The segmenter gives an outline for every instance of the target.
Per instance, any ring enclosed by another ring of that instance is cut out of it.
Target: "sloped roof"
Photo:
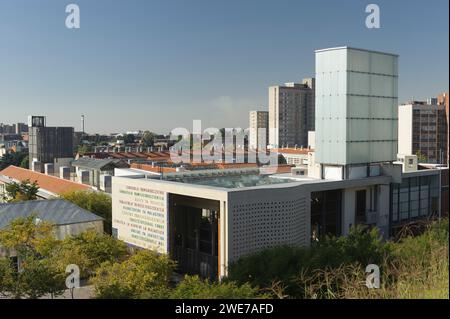
[[[99,159],[84,157],[82,157],[77,160],[73,161],[72,164],[73,166],[83,168],[95,170],[101,170],[105,167],[110,165],[114,167],[121,167],[119,168],[129,167],[129,165],[121,160],[119,159]]]
[[[53,199],[51,200],[37,200],[12,203],[0,204],[0,229],[7,227],[10,223],[12,221],[18,218],[28,217],[34,213],[40,220],[50,222],[56,225],[64,225],[81,223],[104,220],[102,218],[68,201],[61,199]]]
[[[29,180],[38,184],[39,188],[50,192],[54,194],[60,195],[71,191],[84,190],[89,190],[92,188],[90,186],[74,182],[56,177],[47,175],[22,168],[14,166],[10,166],[0,172],[0,176],[1,175],[5,176],[15,181],[22,181]]]

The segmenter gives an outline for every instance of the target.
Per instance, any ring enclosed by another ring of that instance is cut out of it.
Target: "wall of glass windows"
[[[393,224],[398,224],[422,218],[432,217],[437,215],[439,211],[439,175],[430,175],[426,176],[418,176],[403,178],[401,184],[391,184],[391,220]]]
[[[342,190],[330,190],[332,191],[312,192],[311,195],[311,230],[312,240],[317,240],[320,236],[329,235],[341,236],[342,200]]]

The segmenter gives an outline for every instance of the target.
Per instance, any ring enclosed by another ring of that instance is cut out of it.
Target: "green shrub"
[[[317,270],[331,270],[345,264],[360,265],[366,265],[372,263],[380,264],[389,252],[389,246],[384,243],[376,227],[370,230],[358,226],[351,229],[347,237],[326,237],[314,244],[309,248],[290,247],[286,246],[270,248],[249,256],[242,258],[229,267],[229,278],[241,284],[247,282],[255,286],[272,288],[275,284],[283,287],[285,293],[299,297],[305,297],[304,282],[300,279],[316,277],[321,280]],[[308,280],[309,284],[315,283]],[[363,266],[352,266],[361,268]]]
[[[154,252],[147,250],[140,250],[125,261],[112,263],[108,262],[103,264],[97,269],[95,277],[92,280],[95,290],[96,297],[100,299],[127,299],[150,298],[165,298],[169,293],[169,283],[176,264],[165,255],[160,255]]]
[[[251,285],[247,283],[240,286],[233,282],[211,283],[207,280],[203,280],[196,276],[185,276],[182,282],[174,289],[170,295],[171,298],[178,299],[246,299],[261,298],[265,296],[265,295],[258,293],[258,289],[251,287]]]
[[[62,195],[61,197],[66,200],[71,202],[78,206],[95,214],[103,218],[104,218],[104,229],[106,233],[111,234],[112,232],[112,201],[110,196],[106,194],[101,192],[85,191],[73,191]]]
[[[449,238],[448,219],[431,223],[423,234],[415,237],[410,236],[397,242],[384,242],[376,229],[365,229],[361,227],[353,227],[347,237],[327,237],[314,244],[309,248],[285,247],[274,247],[242,258],[229,267],[229,278],[240,284],[247,282],[271,293],[272,297],[281,298],[289,297],[294,298],[448,298],[448,244]],[[365,268],[369,264],[379,264],[381,275],[381,289],[368,289],[365,284],[366,275]]]

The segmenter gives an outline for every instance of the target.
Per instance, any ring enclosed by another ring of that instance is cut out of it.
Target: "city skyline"
[[[422,100],[448,90],[448,1],[434,1],[430,3],[377,1],[381,11],[381,29],[367,29],[365,25],[367,1],[331,2],[283,1],[276,4],[262,3],[251,1],[241,4],[236,1],[213,3],[202,1],[187,4],[179,1],[165,2],[134,1],[132,5],[105,1],[72,1],[81,7],[81,29],[69,30],[64,27],[66,3],[51,0],[34,3],[7,0],[0,3],[0,34],[4,39],[4,48],[0,53],[0,106],[2,110],[0,122],[7,123],[25,122],[29,114],[46,115],[51,126],[74,126],[77,131],[81,129],[80,115],[86,115],[86,132],[91,133],[106,133],[147,129],[160,133],[168,133],[175,127],[191,128],[193,119],[201,119],[206,127],[247,127],[249,110],[268,110],[267,90],[269,86],[292,82],[300,82],[302,78],[314,76],[314,50],[336,46],[360,47],[399,54],[399,105],[411,99]]]

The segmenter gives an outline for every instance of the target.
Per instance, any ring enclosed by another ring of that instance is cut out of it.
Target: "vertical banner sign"
[[[167,193],[148,187],[145,182],[127,179],[128,180],[115,179],[114,183],[113,200],[113,226],[117,231],[117,238],[125,242],[139,247],[153,250],[162,253],[168,253],[168,198]]]

